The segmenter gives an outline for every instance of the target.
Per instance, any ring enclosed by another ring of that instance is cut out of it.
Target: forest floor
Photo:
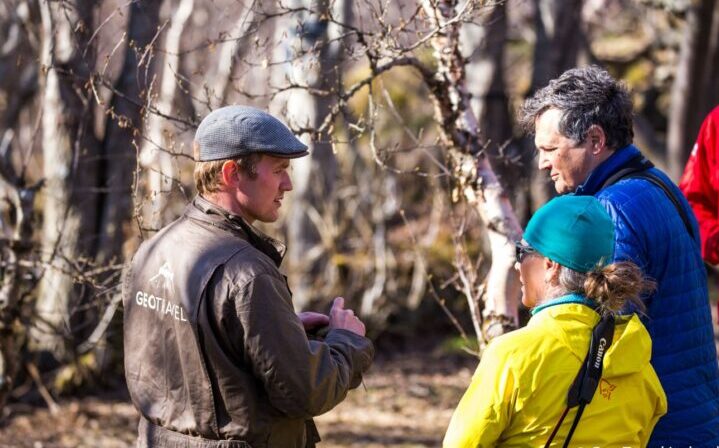
[[[330,412],[316,419],[323,441],[320,446],[324,448],[435,447],[439,446],[453,410],[469,382],[477,361],[469,356],[439,354],[436,350],[410,353],[395,353],[391,356],[380,355],[365,378],[364,385],[351,392],[346,400]],[[138,417],[125,392],[78,399],[66,399],[59,401],[60,410],[53,416],[46,407],[16,403],[7,405],[0,428],[0,447],[60,448],[79,447],[125,448],[133,446]],[[716,341],[719,350],[719,329],[715,328]],[[715,303],[712,308],[715,325],[717,320]]]
[[[429,351],[380,356],[365,377],[364,385],[351,392],[345,401],[332,410],[316,419],[322,439],[320,446],[327,448],[364,447],[439,447],[453,409],[467,386],[477,361],[468,355],[442,355]],[[0,425],[0,447],[58,448],[73,447],[125,448],[133,446],[136,433],[138,415],[124,391],[79,399],[66,399],[58,401],[59,411],[52,415],[47,407],[13,403],[6,407],[5,417]]]
[[[364,385],[351,392],[346,400],[331,411],[316,419],[323,442],[319,445],[324,448],[355,447],[439,447],[453,410],[470,380],[477,361],[469,356],[445,356],[418,352],[379,357],[365,378]],[[81,447],[124,448],[133,446],[136,430],[138,415],[125,394],[110,394],[79,399],[59,400],[60,410],[53,416],[47,408],[15,403],[7,406],[5,423],[0,425],[0,447],[58,448]]]

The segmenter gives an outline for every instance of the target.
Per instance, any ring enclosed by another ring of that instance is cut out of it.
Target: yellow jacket
[[[587,353],[592,329],[599,319],[598,314],[586,305],[572,303],[550,306],[533,316],[526,327],[495,339],[488,346],[468,388],[453,415],[443,443],[444,448],[477,447],[543,447],[566,406],[568,391]],[[602,380],[590,404],[586,407],[570,443],[571,447],[634,447],[645,446],[657,421],[667,410],[666,396],[650,363],[651,339],[637,315],[618,319],[613,342],[605,356]],[[561,447],[576,414],[576,408],[570,410],[551,445]]]

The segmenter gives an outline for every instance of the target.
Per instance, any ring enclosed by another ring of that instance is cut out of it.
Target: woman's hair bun
[[[614,314],[619,313],[627,304],[631,304],[639,311],[644,311],[645,307],[639,296],[654,291],[656,284],[644,276],[640,268],[632,262],[622,261],[603,266],[587,273],[584,285],[584,292],[587,297],[599,303],[601,314]]]

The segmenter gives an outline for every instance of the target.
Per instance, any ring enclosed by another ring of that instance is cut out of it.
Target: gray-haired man
[[[320,440],[311,418],[329,410],[344,399],[349,389],[358,386],[374,355],[362,322],[337,297],[328,316],[317,313],[294,313],[285,277],[278,270],[284,251],[283,245],[254,229],[254,221],[275,222],[285,194],[293,188],[288,172],[291,159],[307,155],[307,148],[280,121],[264,112],[250,107],[232,106],[213,111],[201,123],[195,136],[195,179],[199,194],[179,218],[140,246],[126,274],[123,288],[126,379],[132,400],[141,414],[138,442],[139,446],[228,447],[312,447]],[[323,342],[308,340],[304,330],[328,324],[329,330]]]
[[[568,70],[525,102],[520,117],[527,131],[535,133],[535,144],[539,153],[539,169],[547,170],[559,194],[594,195],[608,211],[615,225],[615,261],[630,260],[640,266],[645,274],[657,282],[656,291],[644,299],[647,310],[643,320],[652,338],[652,364],[667,395],[669,412],[660,419],[649,442],[650,447],[719,447],[719,373],[707,292],[706,275],[700,254],[697,224],[689,205],[677,187],[632,145],[632,103],[626,88],[597,66]],[[633,391],[614,391],[630,395]]]

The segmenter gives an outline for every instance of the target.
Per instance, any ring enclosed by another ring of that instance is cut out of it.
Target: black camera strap
[[[571,427],[565,440],[563,447],[567,448],[587,404],[591,402],[601,379],[603,367],[603,360],[613,340],[615,320],[613,315],[608,315],[601,318],[593,330],[589,350],[575,379],[568,392],[566,407],[545,445],[545,448],[549,447],[570,409],[577,407],[577,412]]]

